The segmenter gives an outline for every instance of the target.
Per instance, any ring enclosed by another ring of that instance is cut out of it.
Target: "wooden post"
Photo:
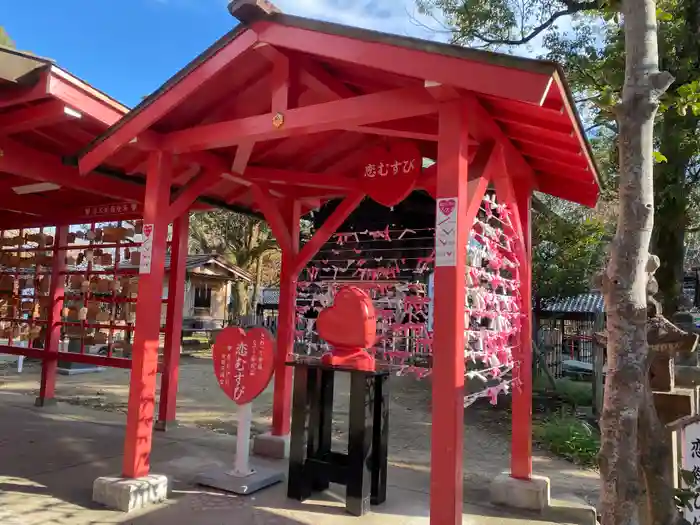
[[[66,266],[66,253],[57,248],[67,244],[68,226],[60,226],[56,228],[54,239],[54,257],[53,257],[49,295],[51,299],[51,305],[48,311],[46,335],[44,349],[45,355],[42,364],[42,370],[40,388],[40,392],[35,402],[35,406],[44,406],[54,402],[56,378],[61,331],[60,324],[65,283],[65,278],[62,274]]]
[[[447,102],[440,105],[437,180],[437,213],[436,228],[440,227],[439,215],[442,199],[454,199],[456,208],[456,219],[450,241],[455,253],[445,252],[444,260],[438,253],[435,266],[434,291],[435,298],[434,315],[433,405],[432,426],[430,518],[431,525],[456,525],[462,523],[463,493],[463,426],[465,366],[464,355],[464,327],[466,248],[470,226],[466,221],[467,205],[468,147],[469,138],[466,108],[462,102]]]
[[[161,382],[159,408],[159,418],[156,426],[156,430],[165,430],[168,423],[175,421],[179,371],[186,272],[186,264],[188,251],[189,214],[187,211],[175,220],[173,225],[168,292],[163,370],[161,376]]]
[[[523,315],[520,334],[520,345],[514,357],[520,363],[519,368],[520,387],[513,390],[511,474],[514,478],[523,479],[530,479],[532,474],[532,336],[531,261],[531,190],[529,186],[523,185],[514,185],[514,197],[518,216],[512,219],[520,222],[520,234],[522,235],[524,252],[520,254],[520,275],[521,311]]]
[[[172,156],[160,151],[154,151],[149,155],[144,214],[144,233],[151,229],[151,257],[150,268],[143,264],[148,254],[144,252],[150,248],[142,247],[141,259],[142,265],[138,286],[138,296],[136,306],[136,328],[134,336],[123,466],[123,476],[129,478],[139,478],[149,474],[155,398],[164,270],[168,224],[161,211],[169,206]]]
[[[290,434],[291,410],[292,368],[286,365],[287,358],[293,351],[296,320],[296,303],[298,271],[295,272],[296,259],[299,253],[300,202],[293,200],[282,207],[281,212],[288,234],[289,245],[282,254],[277,343],[275,363],[272,436],[285,436]]]

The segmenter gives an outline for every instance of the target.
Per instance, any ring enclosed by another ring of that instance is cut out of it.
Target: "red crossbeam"
[[[170,133],[163,139],[163,147],[175,153],[228,147],[242,142],[271,140],[299,135],[404,118],[436,112],[436,103],[426,88],[406,88],[308,106],[289,110],[281,116],[274,113],[200,126]]]

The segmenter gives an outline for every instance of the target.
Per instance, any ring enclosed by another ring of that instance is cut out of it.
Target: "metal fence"
[[[544,361],[550,373],[557,378],[563,376],[565,365],[571,362],[575,362],[593,365],[595,341],[593,335],[600,323],[597,316],[577,316],[577,318],[553,317],[539,318],[538,321],[536,342],[540,350],[544,355]]]

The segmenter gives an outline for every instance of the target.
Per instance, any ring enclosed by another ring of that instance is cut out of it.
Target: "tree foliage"
[[[542,300],[565,297],[587,292],[591,286],[591,276],[600,271],[603,266],[605,255],[605,243],[611,233],[610,228],[598,214],[590,213],[578,206],[565,206],[546,196],[538,196],[535,200],[533,222],[533,250],[532,254],[533,272],[533,295]]]
[[[620,2],[613,0],[418,0],[420,8],[442,21],[454,42],[522,53],[524,43],[544,58],[555,60],[563,65],[587,127],[588,136],[593,143],[606,187],[602,199],[608,202],[616,200],[618,173],[617,124],[615,110],[621,99],[625,62],[623,26],[618,13]],[[660,67],[675,77],[677,81],[661,99],[655,132],[655,228],[652,240],[652,251],[660,257],[661,266],[656,275],[666,313],[671,313],[679,307],[687,232],[700,231],[700,171],[698,122],[700,118],[700,0],[658,0],[657,8]]]
[[[258,288],[262,285],[271,284],[277,281],[278,277],[279,258],[277,254],[279,248],[267,224],[261,219],[223,210],[217,210],[204,213],[196,213],[191,216],[190,222],[189,253],[198,253],[217,254],[255,276],[253,299],[257,297]],[[235,314],[242,315],[249,313],[249,301],[250,291],[245,283],[238,281],[235,291]]]
[[[0,46],[6,47],[9,48],[14,48],[15,46],[14,41],[11,39],[6,31],[3,26],[0,26]]]

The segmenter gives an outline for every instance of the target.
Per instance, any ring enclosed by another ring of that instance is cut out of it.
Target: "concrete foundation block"
[[[100,477],[95,480],[93,486],[93,501],[109,508],[127,512],[131,512],[166,500],[168,495],[169,481],[165,475],[150,475],[145,477],[133,479],[113,477]]]
[[[494,479],[490,487],[491,502],[496,505],[500,505],[515,508],[542,512],[549,508],[551,500],[550,487],[550,482],[549,478],[541,476],[534,476],[529,480],[523,480],[512,478],[509,473],[503,473]]]
[[[253,443],[253,454],[264,457],[279,459],[285,459],[289,457],[290,447],[290,435],[280,436],[275,436],[269,433],[266,433],[255,436]]]

